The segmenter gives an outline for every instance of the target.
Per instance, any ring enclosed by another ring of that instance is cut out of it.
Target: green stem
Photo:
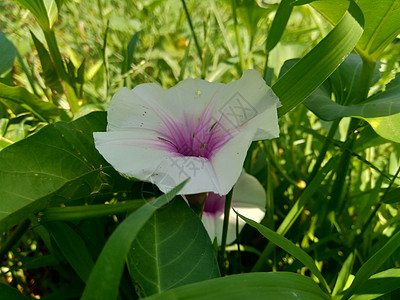
[[[268,65],[269,57],[269,52],[267,49],[265,56],[265,63],[264,67],[263,76],[264,80],[267,81]]]
[[[237,17],[236,10],[236,0],[231,0],[232,11],[233,15],[234,23],[235,34],[238,47],[239,56],[240,60],[240,67],[242,73],[245,68],[245,62],[243,53],[242,49],[242,45],[239,32]]]
[[[223,228],[221,243],[220,256],[220,266],[221,276],[225,276],[227,272],[226,273],[225,262],[225,252],[226,248],[227,234],[229,222],[229,218],[231,206],[232,199],[233,189],[227,194],[225,201],[224,215]]]
[[[0,259],[2,259],[8,252],[18,240],[19,240],[29,227],[30,223],[30,219],[27,219],[23,221],[7,240],[4,244],[0,249]]]
[[[190,27],[194,39],[195,45],[200,59],[202,62],[202,53],[201,48],[199,45],[197,37],[195,32],[194,29],[190,15],[188,9],[186,5],[185,0],[181,0],[182,2],[185,13]]]
[[[276,231],[279,235],[285,236],[286,234],[300,215],[304,208],[308,202],[318,189],[321,183],[332,169],[336,165],[337,157],[333,157],[327,162],[321,170],[315,177],[308,185],[291,209]],[[275,248],[275,244],[269,243],[264,249],[262,253],[253,267],[252,272],[257,272],[261,271],[264,267],[267,260]]]
[[[367,220],[363,226],[361,231],[359,235],[357,235],[361,238],[371,222],[374,216],[375,216],[382,204],[382,201],[379,201],[369,216]],[[379,199],[384,199],[385,195],[390,191],[390,189],[398,176],[400,172],[400,166],[390,182],[389,185],[385,191],[384,195]],[[359,239],[357,239],[357,244],[359,241]]]
[[[79,109],[78,99],[77,96],[64,65],[57,42],[54,31],[50,30],[51,31],[43,31],[49,50],[50,55],[55,66],[59,79],[64,91],[71,109],[72,113],[76,113]]]
[[[328,149],[331,144],[331,141],[338,128],[341,119],[336,119],[331,125],[330,129],[323,145],[320,152],[312,171],[309,177],[309,181],[311,181],[315,176],[319,170],[323,161],[325,158]]]
[[[362,68],[359,86],[358,87],[358,94],[357,92],[358,97],[351,103],[353,105],[356,104],[363,102],[367,99],[369,91],[370,86],[372,81],[376,65],[376,61],[367,57],[362,56],[363,65]],[[349,105],[350,103],[345,103],[345,105]]]

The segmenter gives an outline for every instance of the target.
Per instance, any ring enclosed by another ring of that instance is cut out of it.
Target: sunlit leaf
[[[368,300],[377,298],[383,295],[387,294],[400,288],[400,268],[393,268],[375,274],[370,277],[355,293],[356,294],[349,299],[353,300]]]
[[[274,84],[272,88],[279,98],[282,104],[278,111],[279,115],[282,116],[304,100],[329,77],[342,62],[347,55],[352,51],[363,31],[363,21],[361,12],[358,6],[351,2],[348,10],[345,14],[337,26],[315,47],[304,57],[299,61]]]
[[[350,298],[354,294],[361,290],[362,287],[365,287],[365,284],[370,276],[372,276],[387,259],[400,247],[400,232],[398,232],[390,238],[388,242],[383,246],[369,259],[362,265],[356,274],[354,279],[351,285],[345,292],[342,300],[346,300]]]
[[[383,51],[394,39],[400,32],[400,2],[397,0],[383,0],[379,1],[359,0],[355,2],[361,8],[365,21],[364,32],[357,45],[358,52],[364,56],[369,57],[373,59],[377,59]],[[339,20],[340,15],[344,13],[343,6],[346,5],[347,0],[323,0],[321,1],[314,1],[310,4],[319,11],[323,15],[335,25]]]

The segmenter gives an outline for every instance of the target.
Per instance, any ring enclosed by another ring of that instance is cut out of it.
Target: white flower
[[[230,211],[227,235],[227,244],[232,243],[236,238],[236,220],[238,219],[238,225],[239,233],[245,224],[245,222],[240,217],[239,219],[233,209],[234,209],[239,213],[259,223],[263,218],[265,214],[266,193],[262,186],[255,177],[246,173],[243,171],[233,189],[232,199],[232,203]],[[224,215],[225,196],[221,196],[210,193],[207,198],[201,220],[212,241],[216,238],[219,246],[221,244],[223,227]]]
[[[132,90],[123,88],[114,95],[108,107],[108,123],[107,132],[94,132],[95,146],[103,156],[116,170],[125,175],[156,184],[161,191],[166,192],[187,178],[191,178],[179,194],[193,194],[207,192],[213,192],[220,195],[226,195],[237,181],[248,149],[252,141],[273,138],[279,135],[277,108],[280,104],[276,96],[266,84],[258,72],[254,70],[246,70],[240,79],[227,84],[213,83],[198,79],[187,79],[167,90],[156,84],[140,84]]]

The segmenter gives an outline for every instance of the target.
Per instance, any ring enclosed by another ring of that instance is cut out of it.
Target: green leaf
[[[48,208],[43,211],[41,218],[42,222],[59,221],[61,220],[66,221],[80,220],[88,218],[92,218],[123,213],[136,210],[144,204],[144,200],[133,200],[131,201],[114,203],[112,204],[102,204],[88,205],[78,206],[58,207]]]
[[[40,98],[34,94],[32,94],[23,87],[19,86],[10,86],[0,83],[0,101],[4,103],[7,106],[11,106],[17,104],[21,106],[24,109],[32,113],[42,121],[48,122],[53,118],[59,115],[60,113],[59,109],[54,104],[44,101]],[[8,104],[11,102],[11,105]]]
[[[352,295],[357,293],[364,285],[367,281],[370,276],[374,274],[385,261],[400,247],[400,232],[398,232],[393,236],[392,236],[386,244],[382,247],[369,259],[362,265],[356,274],[354,279],[350,287],[346,291],[342,299],[343,300],[349,299]]]
[[[37,49],[42,68],[44,78],[46,86],[47,86],[61,94],[63,93],[63,90],[61,84],[59,80],[57,71],[51,59],[50,55],[42,43],[37,39],[35,35],[31,31],[31,36],[36,48]]]
[[[14,46],[6,37],[0,29],[0,58],[1,56],[0,65],[0,76],[4,73],[12,68],[16,55],[16,50]]]
[[[274,273],[251,273],[228,276],[187,285],[152,296],[144,299],[150,300],[201,299],[241,300],[245,299],[260,300],[270,299],[279,300],[305,300],[330,299],[330,297],[323,293],[313,280],[307,277],[298,274],[286,272],[278,272]]]
[[[384,197],[382,198],[382,202],[387,204],[391,204],[395,203],[400,202],[400,187],[398,187],[394,189],[389,191],[390,192],[385,193]]]
[[[325,292],[330,293],[329,288],[324,278],[318,268],[315,264],[313,259],[303,250],[287,239],[281,235],[258,223],[252,220],[247,218],[236,212],[236,214],[246,222],[246,223],[255,228],[265,237],[272,242],[287,252],[292,255],[306,266],[319,280],[321,285]]]
[[[1,299],[14,300],[26,300],[30,299],[22,294],[16,289],[3,283],[0,283],[0,293]]]
[[[378,2],[367,0],[358,0],[357,2],[363,13],[365,20],[365,30],[357,45],[357,51],[360,53],[375,59],[378,58],[383,51],[394,39],[400,32],[400,0],[382,0]]]
[[[394,39],[400,32],[400,0],[384,0],[377,2],[378,1],[362,0],[356,0],[357,4],[360,8],[364,16],[365,21],[364,32],[356,46],[357,52],[363,56],[372,59],[377,59],[383,51]],[[332,23],[337,24],[341,15],[344,13],[344,7],[349,0],[323,0],[321,1],[316,1],[311,3],[311,5]]]
[[[16,1],[30,11],[37,21],[42,29],[46,31],[50,30],[50,25],[48,16],[45,4],[44,4],[43,0],[16,0]]]
[[[37,212],[48,206],[52,206],[75,199],[93,197],[99,194],[112,194],[116,188],[129,190],[131,183],[127,180],[122,178],[102,157],[95,148],[92,135],[94,131],[104,131],[106,126],[106,112],[95,112],[69,123],[61,122],[46,126],[37,133],[0,151],[0,232],[6,231],[21,220],[32,214]]]
[[[48,230],[55,241],[57,245],[68,262],[76,272],[81,279],[85,282],[88,278],[94,263],[93,259],[82,237],[78,233],[72,224],[68,224],[63,222],[49,222],[44,225]]]
[[[387,139],[395,142],[400,143],[400,113],[384,117],[366,118],[365,118],[373,128],[378,134]]]
[[[291,4],[294,0],[282,0],[278,8],[267,37],[266,47],[267,51],[271,51],[277,44],[280,40],[285,29],[290,16],[293,9],[293,5]]]
[[[352,51],[363,31],[363,23],[362,14],[358,7],[354,2],[350,2],[349,8],[337,26],[315,47],[304,57],[299,61],[274,84],[272,88],[281,101],[282,105],[278,110],[279,116],[282,116],[304,100],[329,77],[342,62],[347,55]]]
[[[362,285],[360,287],[356,292],[354,296],[349,299],[353,300],[365,300],[374,299],[386,294],[387,294],[400,288],[400,268],[392,268],[387,270],[377,273],[373,275]]]
[[[213,278],[219,277],[219,269],[213,251],[210,239],[199,218],[196,216],[183,199],[177,199],[165,207],[157,211],[141,230],[132,244],[127,260],[128,264],[128,268],[134,281],[138,283],[145,295],[150,295],[183,285]]]
[[[184,185],[186,181],[180,184],[169,192],[153,201],[147,203],[136,211],[129,215],[117,228],[109,238],[100,255],[91,273],[81,300],[88,300],[92,299],[101,300],[112,300],[117,299],[120,279],[123,271],[125,259],[131,247],[132,242],[145,224],[151,217],[156,210],[171,201]]]

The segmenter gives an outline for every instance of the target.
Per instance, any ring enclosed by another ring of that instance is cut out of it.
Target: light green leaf
[[[14,46],[6,37],[0,29],[0,58],[1,56],[0,63],[0,76],[4,73],[12,68],[16,55],[16,50]]]
[[[400,143],[400,113],[399,113],[385,117],[365,118],[378,134],[387,139],[395,142]]]
[[[272,88],[279,98],[282,104],[278,111],[280,117],[282,116],[304,100],[329,77],[342,62],[347,55],[352,51],[363,31],[363,21],[361,12],[358,7],[354,2],[350,2],[349,10],[345,14],[337,26],[315,47],[304,57],[299,61],[274,84]]]
[[[400,247],[400,232],[398,232],[392,236],[386,244],[382,247],[369,259],[362,265],[356,274],[354,279],[350,287],[346,291],[342,299],[343,300],[349,299],[352,295],[357,293],[364,285],[367,281],[370,276],[374,274],[385,261]]]
[[[25,296],[20,292],[16,289],[3,283],[0,283],[0,293],[1,299],[14,300],[28,300],[29,298]]]
[[[141,230],[132,244],[127,260],[128,268],[131,274],[132,279],[137,282],[142,291],[146,295],[150,295],[183,285],[213,278],[219,277],[219,269],[213,251],[210,239],[200,220],[187,205],[184,200],[180,198],[172,202],[167,206],[157,211]]]
[[[143,226],[151,217],[156,210],[171,201],[175,196],[179,192],[186,182],[183,182],[166,194],[153,201],[147,203],[136,211],[129,215],[117,228],[109,238],[100,255],[91,273],[81,300],[89,300],[93,299],[100,300],[112,300],[117,299],[119,283],[123,270],[126,257],[130,249],[133,241]]]
[[[357,4],[362,11],[365,21],[364,32],[356,47],[358,53],[370,59],[377,59],[383,51],[394,39],[400,32],[400,0],[382,0],[378,1],[362,0],[356,0]],[[314,1],[310,4],[325,17],[334,24],[338,23],[340,17],[344,12],[344,7],[349,0],[323,0],[321,1]]]
[[[49,121],[60,114],[59,109],[54,104],[44,101],[40,98],[34,94],[32,94],[23,87],[19,86],[10,86],[0,83],[0,101],[4,103],[7,106],[13,107],[17,104],[27,111],[31,112],[42,121]]]
[[[329,294],[329,288],[324,278],[319,270],[315,264],[313,259],[303,250],[281,235],[258,223],[252,220],[247,218],[236,212],[239,217],[243,219],[246,223],[255,228],[265,237],[276,245],[292,255],[301,262],[318,278],[323,289]]]
[[[387,294],[400,288],[400,268],[392,268],[387,270],[377,273],[373,275],[356,291],[355,295],[350,298],[352,300],[368,300],[377,298],[383,295]]]
[[[400,0],[382,0],[378,1],[362,0],[358,0],[357,2],[363,13],[365,20],[365,30],[357,45],[357,50],[362,53],[375,59],[378,58],[383,51],[394,39],[400,32]]]
[[[44,4],[43,0],[16,0],[16,1],[30,11],[43,30],[46,31],[50,30],[50,25],[48,16],[45,4]]]
[[[298,274],[285,272],[278,272],[274,273],[251,273],[228,276],[187,285],[146,298],[146,300],[165,300],[188,299],[194,300],[199,299],[242,300],[246,299],[259,300],[271,299],[278,300],[317,300],[330,299],[330,297],[321,291],[317,284],[309,278]]]
[[[102,194],[113,193],[115,185],[120,190],[124,188],[129,191],[131,184],[128,180],[122,178],[102,157],[95,148],[92,135],[93,131],[104,131],[106,126],[106,112],[95,112],[70,123],[59,122],[45,127],[35,134],[0,151],[0,232],[5,231],[20,221],[48,206],[52,206],[75,199]]]

